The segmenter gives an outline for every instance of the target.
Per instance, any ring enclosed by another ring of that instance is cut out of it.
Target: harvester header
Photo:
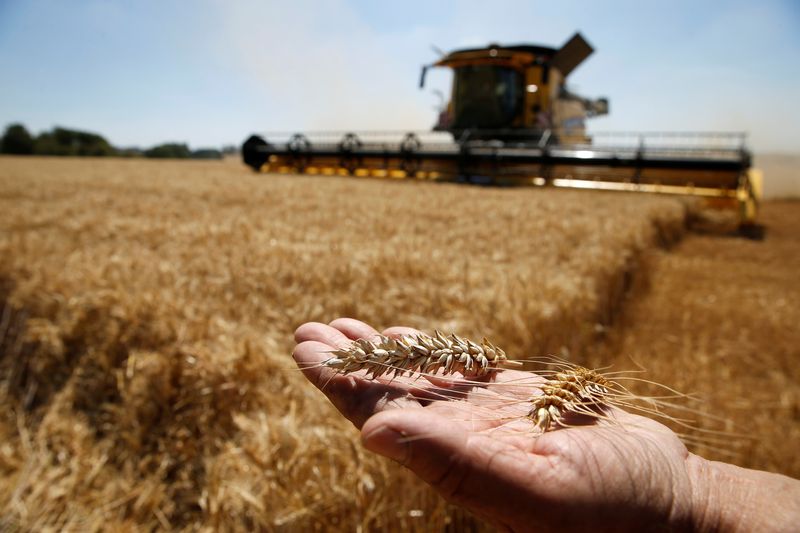
[[[257,171],[422,179],[502,185],[538,185],[670,194],[700,197],[713,207],[735,210],[744,233],[759,234],[756,222],[757,205],[761,195],[761,175],[750,168],[751,158],[742,133],[639,133],[587,134],[585,120],[608,113],[608,99],[582,97],[569,90],[565,80],[594,50],[578,32],[560,48],[528,44],[503,46],[495,43],[483,48],[455,50],[423,68],[419,86],[424,87],[426,71],[431,68],[451,68],[454,74],[450,99],[431,132],[335,132],[253,135],[242,146],[244,162]]]

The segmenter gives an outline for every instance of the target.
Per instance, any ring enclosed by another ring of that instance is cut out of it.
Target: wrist
[[[687,468],[692,488],[692,504],[688,523],[694,531],[784,531],[793,529],[800,520],[800,482],[782,475],[747,469],[724,463],[712,461],[690,454],[687,460]]]

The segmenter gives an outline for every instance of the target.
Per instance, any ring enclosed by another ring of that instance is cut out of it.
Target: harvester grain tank
[[[429,67],[446,67],[454,70],[451,101],[434,129],[451,132],[456,138],[483,139],[496,139],[542,143],[547,145],[588,142],[585,127],[586,118],[608,114],[608,100],[604,98],[593,100],[579,96],[566,89],[566,77],[594,51],[580,34],[576,34],[561,49],[529,44],[506,46],[491,43],[487,48],[458,50],[448,54],[432,65],[423,67],[420,86],[424,86],[425,76]]]
[[[419,86],[423,87],[429,68],[449,68],[454,71],[450,100],[431,132],[335,132],[253,135],[242,145],[243,161],[257,171],[455,181],[501,185],[532,185],[630,191],[700,197],[711,207],[736,210],[742,232],[757,236],[762,232],[756,222],[757,208],[761,193],[761,175],[751,168],[751,158],[742,133],[635,133],[587,134],[585,120],[609,113],[607,98],[586,98],[570,91],[565,80],[594,50],[581,34],[576,34],[559,48],[528,44],[508,45],[491,44],[486,47],[453,51],[423,68]]]

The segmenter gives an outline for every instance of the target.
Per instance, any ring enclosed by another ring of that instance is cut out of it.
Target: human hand
[[[613,414],[616,422],[564,428],[538,435],[532,431],[532,423],[524,418],[524,401],[503,401],[524,382],[537,379],[529,373],[504,370],[485,386],[464,388],[465,382],[448,378],[425,380],[402,378],[369,380],[358,374],[341,375],[319,364],[330,357],[331,350],[347,346],[353,339],[374,337],[378,332],[366,324],[352,319],[337,319],[330,324],[308,323],[297,329],[294,357],[305,374],[361,432],[365,447],[405,465],[450,501],[462,506],[495,525],[511,531],[581,531],[714,528],[722,523],[723,511],[733,501],[727,492],[714,491],[710,480],[721,477],[714,464],[690,453],[673,432],[655,421],[616,410]],[[391,328],[383,333],[390,336],[418,333],[408,328]],[[458,389],[457,401],[435,401],[442,396]],[[497,415],[485,416],[490,408]]]

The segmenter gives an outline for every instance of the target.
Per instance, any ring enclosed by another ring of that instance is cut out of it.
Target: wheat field
[[[236,162],[202,162],[0,157],[0,377],[4,408],[0,421],[0,527],[15,530],[342,530],[420,530],[482,527],[477,521],[450,506],[398,466],[361,450],[357,433],[292,364],[293,330],[302,323],[352,316],[382,328],[398,324],[488,338],[515,358],[553,354],[587,365],[646,366],[650,378],[703,396],[707,408],[757,437],[723,458],[715,449],[697,450],[707,456],[798,476],[800,465],[790,441],[800,436],[800,373],[798,369],[800,302],[797,203],[773,203],[764,208],[770,236],[763,243],[686,233],[689,207],[680,200],[642,195],[555,190],[504,189],[352,178],[255,175]]]

